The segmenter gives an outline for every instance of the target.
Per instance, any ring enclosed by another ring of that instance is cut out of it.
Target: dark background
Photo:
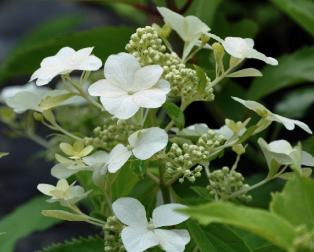
[[[53,18],[70,15],[80,15],[84,20],[78,28],[78,30],[107,25],[134,25],[134,20],[119,16],[111,8],[101,7],[87,2],[83,3],[46,0],[1,0],[0,5],[0,63],[24,36],[38,25]],[[50,176],[50,168],[53,166],[34,154],[41,150],[39,146],[26,139],[11,139],[4,136],[4,127],[0,124],[0,151],[5,151],[11,154],[0,160],[0,218],[11,212],[19,205],[39,194],[36,189],[38,183],[54,181]],[[279,14],[275,7],[271,7],[268,11],[276,14],[274,19],[271,19],[260,27],[256,37],[256,48],[268,55],[276,57],[283,54],[292,52],[301,47],[313,44],[313,39],[291,20],[283,14]],[[16,252],[26,252],[38,249],[51,243],[68,239],[74,236],[90,234],[95,232],[91,226],[82,224],[66,223],[55,226],[48,231],[36,233],[19,241],[16,247]],[[236,21],[244,16],[255,20],[259,19],[255,12],[261,1],[231,1],[238,6],[228,17],[230,21]],[[198,122],[206,122],[212,127],[217,127],[218,124],[213,116],[208,115],[208,111],[201,103],[196,103],[187,110],[187,124]],[[272,94],[264,102],[271,107],[275,101],[289,91],[289,89]],[[8,81],[5,85],[22,85],[27,81],[27,77]],[[311,112],[304,121],[314,128]],[[250,65],[259,68],[264,64],[259,62],[251,61]],[[304,137],[303,133],[297,131],[297,137]],[[248,84],[248,80],[242,80],[244,86]]]

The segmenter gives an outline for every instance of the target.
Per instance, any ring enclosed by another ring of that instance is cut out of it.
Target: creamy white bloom
[[[143,160],[147,160],[156,153],[165,148],[168,142],[168,135],[164,130],[157,127],[153,127],[146,129],[140,130],[136,132],[129,136],[128,140],[130,147],[128,148],[121,144],[116,145],[112,150],[109,155],[108,162],[108,168],[109,172],[114,173],[118,171],[127,161],[133,155],[138,159]]]
[[[287,118],[274,113],[273,113],[264,106],[261,104],[257,102],[249,100],[245,100],[235,97],[231,98],[240,103],[249,109],[255,112],[260,116],[270,122],[274,122],[272,121],[278,122],[284,125],[284,127],[288,130],[293,130],[295,127],[295,125],[299,127],[305,131],[310,134],[312,134],[312,132],[308,125],[300,121]]]
[[[188,217],[175,211],[175,209],[181,209],[185,207],[184,205],[174,203],[162,205],[154,209],[151,220],[147,220],[145,208],[137,199],[125,197],[127,198],[120,198],[113,203],[112,208],[115,215],[122,223],[126,225],[121,232],[121,236],[125,249],[129,252],[142,252],[149,248],[159,245],[164,251],[171,252],[183,252],[185,248],[186,244],[188,244],[190,240],[190,236],[187,230],[179,229],[160,229],[160,227],[164,227],[173,226],[186,221]]]
[[[163,18],[165,23],[170,26],[174,30],[175,30],[185,43],[184,53],[182,54],[184,59],[190,52],[193,47],[199,45],[199,40],[202,34],[205,34],[210,31],[210,28],[196,16],[187,16],[185,17],[164,7],[157,7],[158,11],[159,11]]]
[[[126,53],[118,53],[120,54],[108,56],[104,69],[105,79],[100,80],[91,85],[88,91],[91,96],[99,96],[102,104],[108,112],[120,119],[127,119],[131,117],[141,108],[159,108],[166,100],[166,96],[170,89],[169,83],[161,78],[163,71],[162,67],[158,65],[150,65],[141,67],[137,59],[133,55]]]
[[[251,38],[230,37],[226,37],[222,43],[227,53],[236,58],[241,59],[251,58],[256,59],[263,61],[268,64],[273,65],[278,65],[278,61],[272,57],[268,57],[254,49],[254,40],[250,39]]]
[[[70,185],[68,183],[65,179],[62,179],[58,181],[56,186],[55,186],[48,184],[39,184],[37,187],[38,190],[44,194],[51,197],[48,201],[51,202],[55,202],[59,201],[62,205],[70,204],[74,204],[87,196],[88,192],[85,192],[83,187],[82,187],[78,185],[73,185],[76,183],[75,182]]]
[[[40,68],[35,71],[31,77],[30,81],[36,80],[36,85],[40,86],[48,84],[52,79],[61,74],[68,74],[75,70],[88,71],[95,71],[99,69],[102,65],[101,60],[97,57],[91,54],[93,49],[93,47],[84,48],[77,51],[69,47],[65,47],[60,49],[56,55],[48,57],[41,61]]]
[[[278,140],[267,143],[264,139],[260,138],[258,142],[263,152],[267,162],[268,166],[270,167],[273,165],[272,162],[273,159],[277,161],[280,164],[286,165],[295,164],[310,166],[314,166],[314,157],[310,154],[304,151],[301,151],[301,155],[299,149],[296,147],[292,147],[290,143],[288,141],[284,140]]]

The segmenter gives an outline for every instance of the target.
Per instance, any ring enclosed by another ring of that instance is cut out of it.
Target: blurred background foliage
[[[215,103],[196,103],[187,108],[187,125],[198,122],[206,122],[211,128],[216,128],[223,124],[225,118],[241,120],[247,115],[245,110],[230,99],[230,95],[263,102],[270,109],[285,116],[302,120],[314,129],[313,115],[314,91],[314,0],[271,0],[267,1],[251,0],[179,0],[175,1],[159,0],[114,0],[80,1],[75,0],[63,1],[38,1],[29,1],[29,8],[35,7],[38,13],[20,9],[21,15],[36,15],[31,27],[18,18],[20,28],[27,31],[9,50],[1,52],[0,78],[0,86],[17,85],[26,83],[31,73],[36,70],[42,58],[53,54],[62,46],[70,46],[76,49],[89,46],[95,46],[94,53],[104,61],[110,54],[123,51],[130,36],[138,27],[161,21],[154,6],[167,6],[186,15],[196,15],[209,25],[214,33],[222,37],[229,36],[237,36],[254,38],[258,50],[279,60],[279,67],[266,66],[258,61],[251,61],[249,65],[261,69],[263,76],[255,79],[249,78],[238,80],[226,80],[217,88]],[[0,215],[4,216],[36,194],[36,186],[39,181],[51,181],[49,174],[50,165],[40,161],[31,154],[41,150],[25,141],[15,140],[11,142],[0,137],[0,151],[11,151],[11,156],[0,160],[1,177],[0,182],[0,190],[7,192],[0,203]],[[0,231],[12,226],[24,223],[15,236],[0,245],[1,251],[32,251],[53,242],[60,241],[73,236],[94,233],[94,230],[84,225],[72,224],[70,229],[59,225],[49,233],[37,233],[24,239],[15,246],[17,240],[30,234],[35,230],[42,230],[57,223],[39,216],[40,209],[46,208],[41,197],[23,205],[25,209],[14,212],[0,221]],[[293,142],[301,138],[305,150],[314,153],[314,139],[297,130],[292,134],[282,129],[280,125],[276,124],[262,135],[269,141],[278,138],[284,138]],[[249,180],[256,181],[266,169],[262,156],[253,142],[248,150],[249,160],[244,161],[244,174],[252,175]],[[263,187],[252,195],[259,199],[253,201],[249,204],[267,208],[271,191],[281,188],[281,182],[275,182]],[[210,76],[214,68],[210,59],[210,52],[203,51],[195,56],[195,63],[201,65]],[[12,1],[9,8],[23,8],[19,1]],[[23,193],[15,199],[11,199],[17,187]],[[7,14],[6,23],[15,20],[16,16]],[[49,8],[54,5],[59,6],[52,16]],[[153,190],[149,185],[141,185],[140,190]],[[29,223],[25,223],[24,212],[29,212]],[[177,191],[184,192],[185,185],[177,185]],[[39,237],[41,241],[34,247],[33,241]],[[66,232],[59,235],[52,235],[62,229]],[[10,1],[1,1],[0,5],[6,6]],[[17,185],[21,180],[30,182]],[[11,178],[16,179],[11,183],[7,183]],[[76,11],[67,12],[68,8]],[[133,195],[139,195],[135,190]],[[90,240],[91,245],[96,240]],[[2,133],[6,133],[1,126]]]

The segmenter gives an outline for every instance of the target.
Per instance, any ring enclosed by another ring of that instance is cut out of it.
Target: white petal
[[[177,212],[174,210],[179,209],[185,208],[187,207],[181,204],[172,203],[168,204],[162,205],[154,209],[152,216],[153,223],[156,228],[164,226],[171,226],[176,225],[185,221],[189,218],[188,216]]]
[[[293,149],[291,145],[288,141],[284,140],[275,140],[277,141],[270,142],[268,145],[268,147],[271,152],[280,153],[284,153],[288,155],[293,151]]]
[[[92,84],[88,89],[89,94],[92,96],[102,96],[111,98],[118,97],[123,95],[127,95],[127,93],[123,90],[108,80],[104,79],[100,80],[99,80]]]
[[[152,231],[147,230],[146,228],[126,227],[122,230],[121,235],[122,241],[125,248],[128,252],[142,252],[147,250],[147,249],[155,246],[158,245],[158,241],[155,235]]]
[[[57,53],[56,56],[63,59],[68,58],[73,56],[76,52],[73,48],[69,47],[65,47],[61,48]]]
[[[182,135],[193,136],[200,136],[207,133],[209,129],[207,125],[203,123],[198,123],[189,126],[180,131],[178,134]]]
[[[112,149],[109,155],[108,162],[108,169],[110,173],[114,173],[118,171],[128,160],[132,154],[132,152],[127,149],[124,145],[120,144],[118,144]]]
[[[162,106],[166,100],[167,93],[170,91],[170,85],[167,81],[163,80],[160,80],[157,85],[156,85],[149,89],[137,92],[132,96],[135,103],[139,106],[145,108],[157,108]]]
[[[150,65],[142,67],[135,72],[133,82],[131,87],[132,91],[137,91],[144,90],[150,88],[156,84],[161,77],[162,73],[163,73],[163,69],[161,66],[157,65]]]
[[[183,29],[184,21],[184,17],[177,13],[170,10],[170,9],[163,7],[157,7],[157,8],[159,12],[162,16],[164,20],[165,23],[167,24],[180,35],[182,39],[185,39],[185,34]]]
[[[252,49],[247,53],[246,58],[251,58],[258,59],[265,62],[266,63],[272,65],[278,65],[278,61],[274,58],[270,57],[267,57],[265,54],[261,53],[254,49]]]
[[[133,82],[135,72],[139,69],[140,69],[140,65],[136,58],[132,55],[127,53],[120,53],[118,54],[109,56],[105,64],[104,70],[106,79],[112,81],[117,85],[122,88],[126,90],[130,90],[130,88]]]
[[[163,250],[167,252],[183,252],[185,249],[186,244],[188,244],[190,240],[190,236],[187,230],[169,230],[155,229],[154,232],[156,235]]]
[[[310,134],[312,134],[312,132],[308,125],[300,121],[287,118],[276,114],[272,114],[270,118],[274,121],[276,121],[283,124],[286,129],[290,130],[294,130],[296,124],[298,126],[305,131]]]
[[[63,164],[56,164],[51,170],[51,175],[59,179],[67,178],[78,172],[80,170],[74,169],[67,169],[67,167]]]
[[[25,91],[19,92],[13,96],[6,99],[6,101],[7,105],[13,109],[16,113],[22,113],[28,110],[32,110],[36,111],[41,112],[42,110],[39,105],[42,99],[48,91],[39,89],[38,90],[30,91]]]
[[[144,207],[141,203],[141,202],[134,198],[127,197],[123,197],[116,200],[112,205],[112,209],[116,217],[123,223],[129,226],[140,228],[144,228],[148,225],[145,208]]]
[[[305,131],[310,134],[312,134],[312,130],[310,129],[308,125],[300,121],[296,120],[294,120],[295,125],[299,126],[299,127]]]
[[[168,136],[166,132],[164,130],[157,127],[147,128],[149,129],[140,130],[138,131],[129,136],[128,140],[132,148],[133,153],[138,159],[145,160],[149,158],[156,153],[166,147],[166,146],[168,142]]]
[[[207,33],[210,29],[207,25],[198,18],[194,16],[190,16],[184,17],[177,13],[172,11],[171,10],[164,7],[157,7],[158,10],[162,16],[165,22],[166,23],[174,30],[175,30],[184,41],[190,41],[196,39],[194,38],[198,39],[202,33]]]
[[[109,159],[109,154],[107,152],[103,151],[97,151],[91,155],[83,158],[84,163],[90,166],[101,164],[107,163]]]
[[[135,103],[131,95],[123,95],[122,96],[109,98],[110,97],[101,97],[100,100],[105,109],[111,114],[120,119],[127,119],[131,117],[139,110],[139,106]]]
[[[76,70],[89,71],[95,71],[101,68],[102,64],[102,61],[97,57],[93,55],[90,55],[89,57],[84,60],[84,61],[79,64]]]
[[[232,99],[240,103],[249,109],[254,111],[258,113],[260,111],[262,111],[269,112],[269,111],[266,107],[259,103],[254,101],[248,100],[244,100],[237,97],[232,97]]]
[[[38,190],[42,193],[46,195],[51,196],[51,193],[50,192],[54,190],[55,190],[55,186],[53,186],[49,184],[39,184],[37,187]]]
[[[302,164],[306,166],[309,166],[314,167],[314,157],[310,154],[308,152],[302,151]]]
[[[238,37],[226,37],[223,43],[224,49],[225,49],[227,53],[236,58],[242,59],[246,58],[246,57],[248,50],[252,49],[253,47],[252,42],[249,41],[249,40]]]

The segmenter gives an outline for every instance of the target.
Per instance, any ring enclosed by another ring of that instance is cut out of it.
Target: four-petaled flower
[[[300,121],[287,118],[271,112],[266,107],[259,103],[254,101],[249,100],[245,100],[235,97],[231,98],[240,103],[249,109],[255,112],[260,116],[265,119],[269,122],[273,122],[273,121],[277,122],[282,123],[287,130],[292,130],[294,129],[296,125],[305,131],[310,134],[312,134],[312,132],[308,125]]]
[[[123,228],[121,235],[122,241],[126,250],[129,252],[142,252],[149,248],[159,245],[164,251],[171,252],[183,252],[186,244],[188,244],[191,239],[187,230],[177,229],[170,230],[168,229],[159,229],[162,227],[174,226],[187,220],[189,218],[182,214],[175,212],[175,209],[181,209],[185,207],[184,205],[174,203],[162,205],[154,209],[151,221],[147,220],[145,208],[139,201],[133,198],[120,198],[113,203],[112,208],[115,215],[121,222],[127,226]]]
[[[82,187],[78,185],[73,185],[76,183],[75,182],[70,185],[68,184],[67,180],[63,179],[62,179],[58,181],[56,186],[55,186],[48,184],[39,184],[37,187],[38,190],[44,194],[51,197],[48,201],[51,202],[55,202],[59,201],[62,205],[73,204],[81,200],[87,196],[89,192],[85,192],[83,187]]]
[[[196,16],[187,16],[185,17],[164,7],[158,7],[157,9],[163,18],[165,23],[170,26],[174,30],[175,30],[185,43],[183,55],[183,59],[185,59],[192,49],[195,46],[199,45],[199,40],[202,34],[205,34],[210,31],[210,28]]]
[[[150,65],[141,67],[137,59],[133,55],[126,53],[119,53],[119,54],[109,56],[105,64],[104,69],[105,79],[99,80],[90,86],[88,91],[91,96],[100,96],[100,100],[106,110],[119,119],[127,119],[131,117],[141,108],[159,108],[166,100],[166,96],[170,89],[169,83],[161,78],[163,71],[162,67],[158,65]]]
[[[114,173],[118,171],[128,160],[132,154],[137,158],[141,160],[145,160],[149,158],[159,151],[165,148],[168,142],[168,135],[164,130],[157,127],[154,127],[146,129],[140,130],[136,132],[129,136],[128,141],[130,145],[130,149],[121,144],[116,145],[112,150],[109,155],[108,162],[108,172]]]
[[[65,47],[60,49],[56,55],[48,57],[43,59],[40,65],[40,68],[35,71],[31,77],[30,81],[36,80],[36,85],[40,86],[48,84],[52,79],[61,74],[61,75],[68,74],[75,70],[86,71],[95,71],[99,69],[102,65],[101,60],[97,57],[91,54],[93,49],[93,47],[84,48],[77,51],[69,47]]]
[[[268,57],[254,49],[254,40],[250,39],[251,38],[230,37],[226,37],[222,42],[223,45],[228,54],[229,54],[235,58],[242,59],[250,58],[257,59],[263,61],[268,64],[273,65],[278,65],[278,61],[272,57]]]

